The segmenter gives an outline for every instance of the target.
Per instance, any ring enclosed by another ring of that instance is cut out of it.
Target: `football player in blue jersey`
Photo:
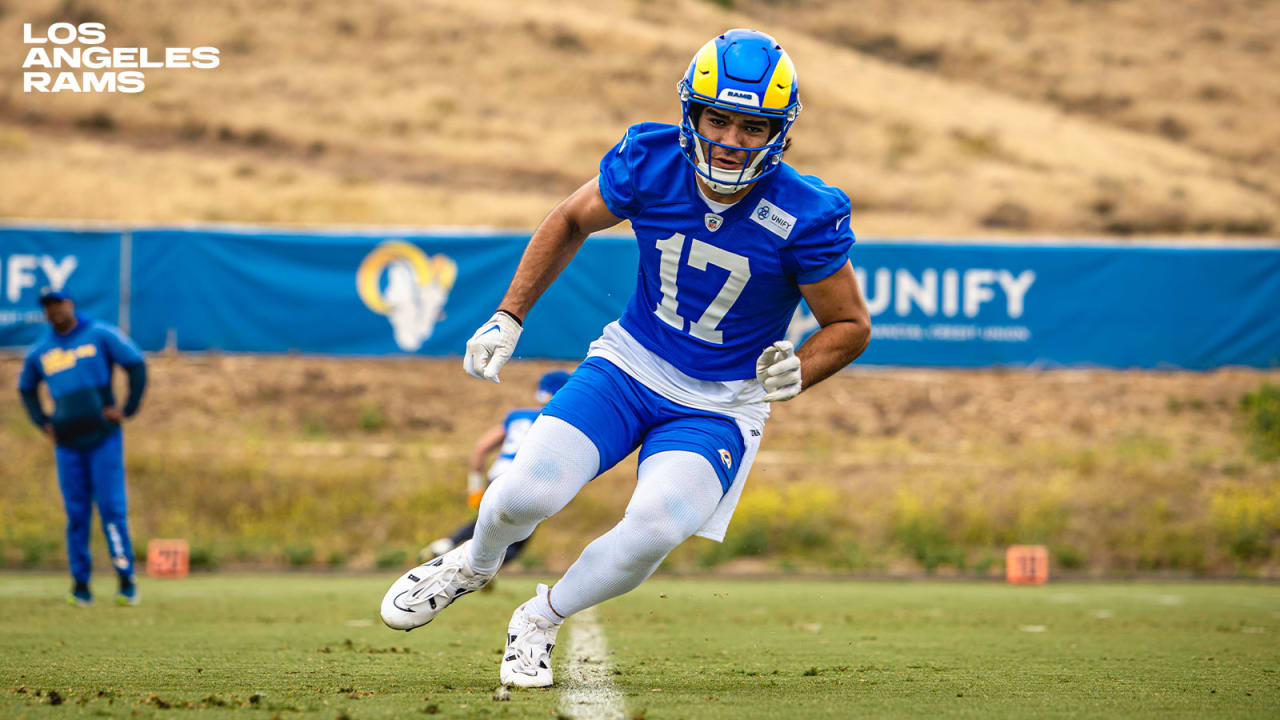
[[[550,591],[543,585],[512,616],[499,677],[504,684],[538,688],[552,684],[551,651],[562,619],[638,587],[676,546],[693,534],[721,541],[759,445],[770,403],[789,400],[855,360],[870,338],[870,318],[850,264],[850,200],[843,191],[796,171],[781,160],[801,107],[793,62],[771,36],[740,28],[714,38],[696,53],[679,85],[681,124],[642,123],[631,127],[600,163],[599,174],[555,207],[533,234],[498,311],[469,339],[463,364],[468,374],[494,382],[517,345],[523,318],[591,233],[629,219],[640,247],[637,286],[620,320],[607,326],[567,385],[545,406],[505,474],[485,492],[474,539],[397,579],[384,598],[380,613],[388,626],[408,630],[425,624],[456,598],[480,588],[493,577],[508,544],[528,536],[539,522],[563,508],[585,484],[639,447],[638,484],[620,523],[590,544]],[[799,300],[805,299],[821,327],[797,350],[782,338]]]
[[[468,464],[468,505],[478,511],[486,487],[504,473],[514,458],[521,443],[541,411],[540,407],[525,407],[512,410],[503,421],[487,430],[474,445]],[[419,553],[420,559],[426,561],[443,554],[473,537],[477,521],[471,521],[454,532],[452,536],[438,539],[432,542]],[[545,374],[539,379],[536,397],[541,407],[568,381],[570,374],[564,371],[553,371]],[[518,558],[528,538],[511,543],[504,556],[503,565]],[[487,456],[496,450],[500,453],[490,466],[486,477],[484,466]]]
[[[140,599],[134,573],[134,555],[128,526],[121,422],[137,413],[146,384],[146,364],[137,346],[116,327],[75,313],[74,301],[64,292],[45,289],[39,299],[51,328],[26,354],[19,380],[19,391],[30,418],[54,442],[57,471],[67,517],[66,536],[73,587],[67,601],[74,605],[88,605],[93,601],[89,585],[92,564],[89,547],[92,510],[97,505],[111,558],[119,579],[118,604],[136,605]],[[129,377],[129,395],[122,409],[116,405],[111,384],[112,371],[116,364],[124,368]],[[52,416],[46,414],[38,396],[39,383],[46,383],[55,405]]]

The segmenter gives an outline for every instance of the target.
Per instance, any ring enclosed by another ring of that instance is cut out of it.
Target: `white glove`
[[[766,392],[763,399],[769,402],[789,400],[799,394],[801,387],[801,363],[795,352],[791,341],[779,341],[764,349],[756,363],[756,377]]]
[[[498,374],[501,368],[511,357],[522,330],[520,323],[512,316],[505,312],[499,311],[483,324],[467,342],[464,358],[464,370],[475,378],[499,382]]]
[[[468,505],[474,509],[479,509],[480,503],[486,488],[485,477],[482,473],[475,471],[469,471],[467,478],[468,498]]]
[[[483,473],[475,471],[468,471],[467,484],[468,493],[483,492],[486,486],[485,477]]]

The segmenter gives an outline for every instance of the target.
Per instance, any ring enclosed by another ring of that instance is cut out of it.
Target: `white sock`
[[[563,508],[599,471],[599,451],[586,435],[570,424],[558,418],[544,415],[537,419],[522,442],[510,466],[486,491],[482,500],[475,532],[470,547],[470,563],[475,572],[491,574],[497,570],[509,545],[529,537],[538,523]]]
[[[554,624],[558,625],[562,623],[565,618],[556,612],[550,603],[550,591],[537,594],[533,600],[533,609],[545,618]]]
[[[665,451],[650,456],[640,465],[636,490],[620,523],[590,544],[555,586],[554,612],[557,617],[566,617],[634,589],[652,574],[671,550],[696,532],[713,513],[723,494],[717,473],[706,458],[688,451]]]

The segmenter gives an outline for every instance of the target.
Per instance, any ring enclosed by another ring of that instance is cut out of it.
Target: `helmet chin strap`
[[[701,178],[708,188],[714,192],[726,195],[730,195],[737,192],[753,181],[759,173],[759,166],[768,154],[767,149],[778,140],[777,134],[757,152],[755,157],[748,166],[741,171],[737,171],[713,167],[709,163],[703,151],[703,144],[695,134],[693,140],[698,168],[702,174]]]

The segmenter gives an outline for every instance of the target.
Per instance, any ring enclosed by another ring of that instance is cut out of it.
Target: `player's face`
[[[709,107],[702,111],[698,119],[697,131],[710,140],[721,144],[746,148],[761,147],[768,143],[770,126],[766,120],[749,114]],[[732,150],[711,144],[708,155],[710,166],[731,170],[738,170],[742,169],[752,153],[745,150]]]
[[[45,315],[50,324],[58,331],[63,331],[74,324],[74,303],[70,300],[59,300],[61,301],[48,302],[43,305]]]

